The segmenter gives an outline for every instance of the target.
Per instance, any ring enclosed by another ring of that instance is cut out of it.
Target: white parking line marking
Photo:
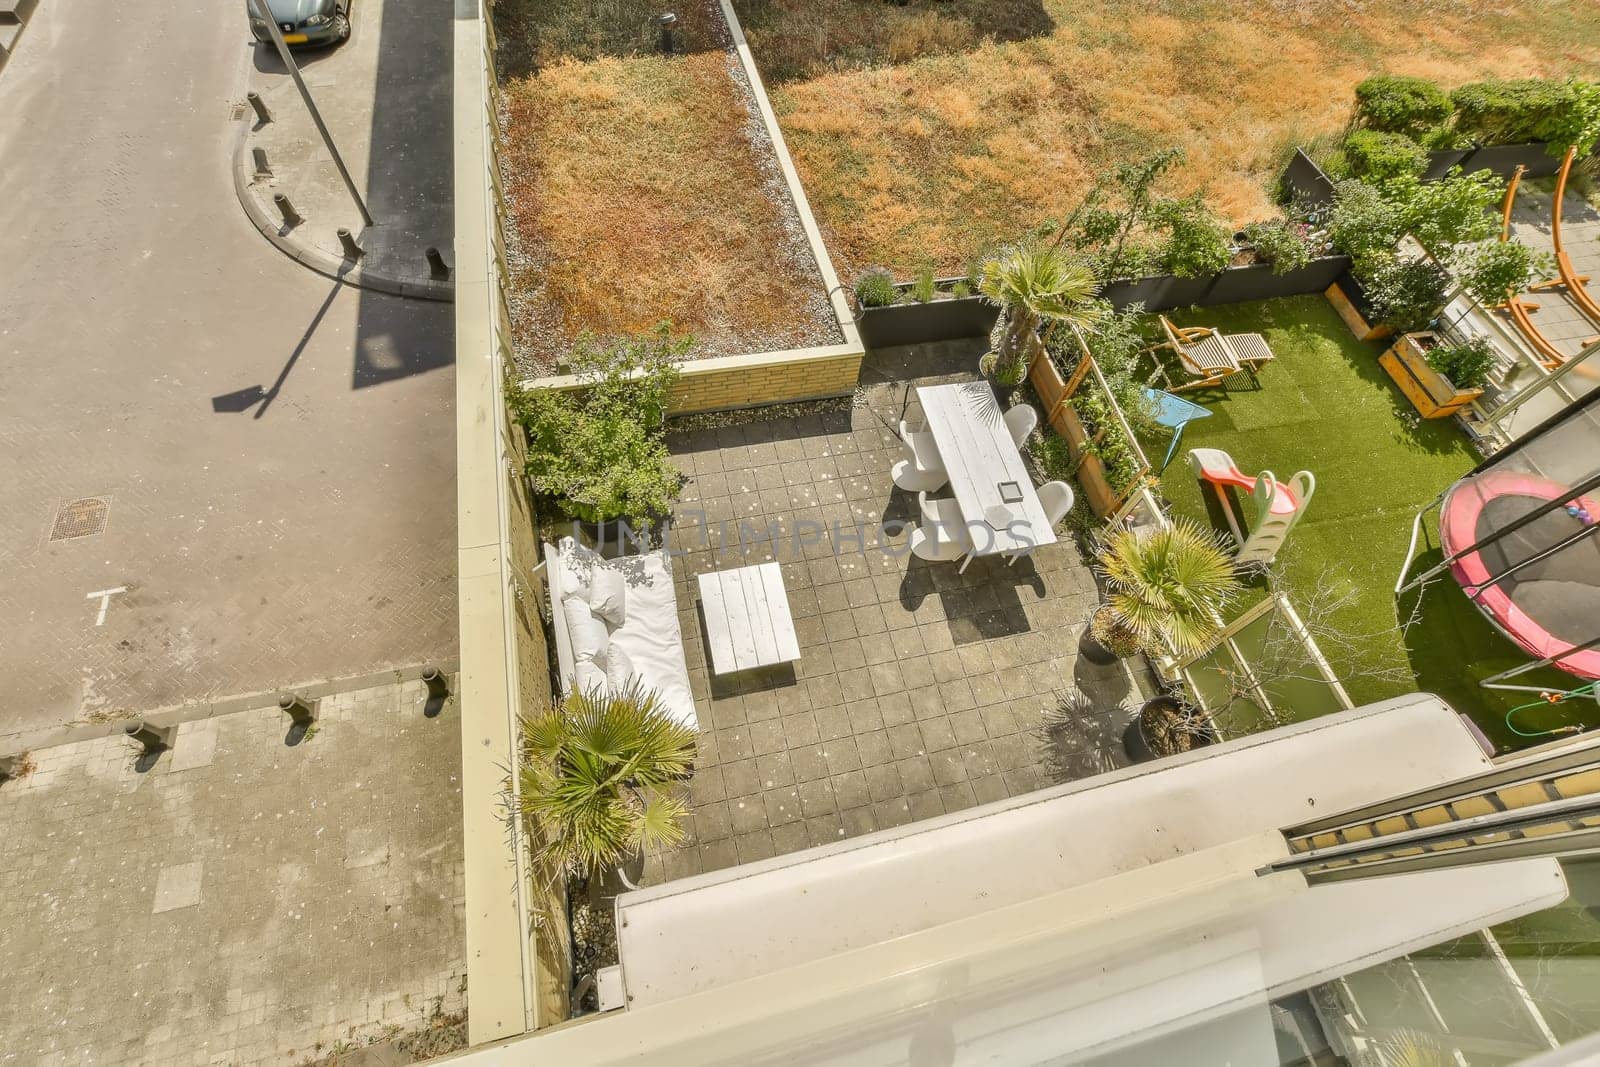
[[[116,587],[116,588],[87,593],[86,599],[100,599],[99,611],[95,626],[102,627],[106,619],[110,597],[126,591],[126,587]]]

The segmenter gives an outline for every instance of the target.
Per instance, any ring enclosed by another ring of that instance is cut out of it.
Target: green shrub
[[[1148,344],[1139,325],[1144,313],[1142,304],[1133,304],[1116,314],[1108,302],[1096,301],[1104,305],[1095,324],[1083,330],[1084,340],[1103,376],[1112,396],[1136,435],[1150,432],[1155,424],[1155,406],[1144,392],[1145,380],[1136,373],[1139,359]],[[1050,342],[1059,357],[1058,364],[1070,367],[1075,365],[1079,354],[1075,339],[1058,332]]]
[[[1428,259],[1406,260],[1393,258],[1369,271],[1361,280],[1378,322],[1391,326],[1398,332],[1412,332],[1424,329],[1444,304],[1449,275],[1443,268]]]
[[[1274,274],[1284,274],[1306,265],[1312,258],[1311,249],[1305,237],[1305,228],[1299,224],[1289,223],[1279,219],[1266,222],[1250,223],[1244,230],[1246,238],[1254,247],[1259,258],[1272,265]]]
[[[1486,169],[1463,175],[1458,169],[1438,181],[1423,182],[1415,176],[1405,175],[1383,184],[1383,195],[1401,211],[1402,232],[1408,232],[1436,255],[1446,255],[1453,246],[1484,240],[1499,231],[1499,219],[1495,210],[1504,195],[1505,182]]]
[[[1404,232],[1405,220],[1403,212],[1383,196],[1379,188],[1354,180],[1346,180],[1336,185],[1328,222],[1329,235],[1335,247],[1354,260],[1358,274],[1364,274],[1391,257],[1395,245]]]
[[[1347,180],[1336,185],[1329,220],[1329,234],[1337,248],[1355,260],[1358,274],[1368,273],[1387,260],[1401,237],[1409,233],[1436,255],[1446,256],[1454,246],[1480,241],[1494,233],[1499,221],[1491,211],[1503,194],[1503,182],[1487,170],[1464,174],[1457,171],[1438,181],[1423,182],[1415,175],[1408,174],[1386,180],[1380,185]]]
[[[863,308],[891,306],[899,301],[901,294],[890,273],[882,268],[871,268],[856,281],[855,292],[859,306]]]
[[[1406,175],[1420,175],[1426,167],[1428,159],[1426,151],[1415,141],[1404,135],[1369,129],[1360,129],[1351,133],[1344,143],[1344,152],[1352,174],[1365,180],[1382,181]]]
[[[1371,130],[1417,137],[1445,122],[1453,111],[1450,97],[1436,84],[1426,79],[1399,75],[1377,75],[1364,80],[1355,87],[1357,122]]]
[[[1336,183],[1344,181],[1353,177],[1352,168],[1346,154],[1342,147],[1329,150],[1323,155],[1314,160],[1330,180]]]
[[[1452,345],[1440,345],[1429,350],[1426,354],[1426,360],[1434,370],[1448,379],[1457,389],[1466,390],[1480,388],[1487,383],[1489,374],[1495,363],[1496,353],[1486,337],[1477,336],[1463,343]]]
[[[1184,199],[1159,201],[1151,206],[1149,216],[1152,223],[1167,234],[1162,253],[1163,267],[1172,274],[1192,278],[1209,276],[1226,268],[1231,257],[1227,230],[1197,193]]]
[[[1462,85],[1451,94],[1458,113],[1457,126],[1489,145],[1539,141],[1549,142],[1553,151],[1564,152],[1569,145],[1576,145],[1583,153],[1600,137],[1600,86],[1574,79],[1565,82],[1537,79],[1514,80],[1492,80]]]
[[[1540,129],[1553,153],[1562,153],[1569,147],[1574,147],[1580,157],[1590,153],[1600,139],[1600,84],[1573,80],[1567,83],[1568,100],[1566,106],[1548,119]]]
[[[1467,293],[1486,306],[1495,306],[1505,301],[1508,294],[1519,293],[1530,283],[1555,271],[1553,257],[1546,253],[1538,253],[1523,244],[1513,241],[1486,240],[1468,247],[1457,254],[1452,261],[1455,272]]]
[[[1064,437],[1050,429],[1045,428],[1035,436],[1032,451],[1034,459],[1044,480],[1070,480],[1077,472],[1079,461],[1073,458],[1069,444]]]
[[[669,324],[663,323],[648,337],[603,348],[585,338],[573,353],[572,364],[583,386],[577,390],[525,389],[512,385],[507,398],[513,416],[527,432],[528,450],[525,470],[536,491],[555,497],[573,518],[595,522],[625,517],[646,528],[667,515],[682,489],[683,477],[670,460],[663,435],[663,418],[669,393],[693,339],[671,339]]]
[[[924,265],[909,289],[908,294],[911,300],[920,303],[928,303],[934,299],[936,288],[934,269],[931,265]]]
[[[972,288],[965,279],[954,283],[951,288],[951,295],[957,298],[963,298],[973,296]]]

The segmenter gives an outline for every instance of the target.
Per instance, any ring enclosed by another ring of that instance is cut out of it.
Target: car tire
[[[335,33],[338,40],[342,42],[349,38],[351,31],[351,24],[347,15],[341,13],[334,16],[334,24]]]

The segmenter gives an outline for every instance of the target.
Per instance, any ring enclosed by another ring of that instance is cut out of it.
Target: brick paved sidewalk
[[[326,698],[317,727],[296,745],[286,744],[287,720],[275,707],[183,724],[174,746],[141,774],[130,742],[118,737],[43,750],[30,776],[0,784],[0,824],[7,828],[0,878],[0,1064],[297,1063],[464,1009],[464,949],[458,711],[453,698],[435,718],[425,717],[425,688],[413,681]]]

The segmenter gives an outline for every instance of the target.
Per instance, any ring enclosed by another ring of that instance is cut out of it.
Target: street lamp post
[[[265,23],[279,56],[290,74],[342,178],[366,225],[374,225],[375,221],[370,213],[347,168],[293,59],[265,0],[250,0],[251,7]]]

